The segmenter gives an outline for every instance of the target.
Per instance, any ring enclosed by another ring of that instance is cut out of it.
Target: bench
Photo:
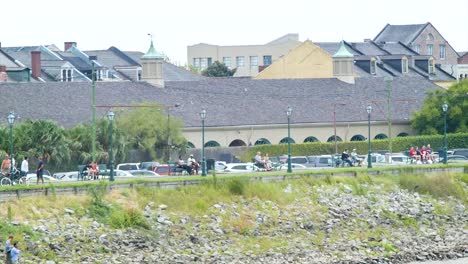
[[[85,170],[86,165],[78,165],[78,180],[90,180],[90,176],[89,178],[88,174],[87,170]]]

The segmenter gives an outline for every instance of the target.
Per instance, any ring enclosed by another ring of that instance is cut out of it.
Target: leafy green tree
[[[214,63],[210,65],[207,69],[203,70],[202,73],[203,76],[212,77],[230,77],[234,75],[236,71],[236,69],[234,69],[230,70],[224,63],[220,63],[219,61],[215,61]]]
[[[139,150],[149,154],[150,157],[154,159],[163,159],[165,151],[168,145],[168,138],[170,138],[173,146],[179,147],[185,145],[186,141],[182,134],[181,130],[182,122],[176,118],[170,117],[170,122],[168,123],[168,116],[162,112],[164,108],[158,104],[146,103],[138,106],[130,111],[124,111],[120,113],[116,119],[116,126],[122,131],[124,131],[129,140],[129,148]]]
[[[411,124],[416,131],[421,134],[443,134],[444,124],[444,113],[442,109],[442,105],[445,101],[449,106],[447,113],[447,133],[468,132],[468,80],[464,80],[453,85],[446,91],[436,91],[428,95],[420,111],[414,113],[411,119]]]

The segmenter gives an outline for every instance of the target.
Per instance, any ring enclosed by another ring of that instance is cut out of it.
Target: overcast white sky
[[[58,0],[2,0],[0,7],[0,41],[4,47],[11,46],[41,45],[54,44],[62,49],[65,41],[75,41],[82,50],[106,49],[113,45],[122,50],[146,52],[149,46],[149,38],[146,33],[153,33],[157,50],[165,53],[175,62],[186,63],[186,47],[201,42],[222,45],[264,44],[287,33],[299,33],[300,40],[325,41],[361,41],[365,38],[374,38],[386,24],[418,24],[431,22],[451,45],[458,51],[468,51],[468,0],[452,0],[448,1],[434,0],[331,0],[324,1],[300,0],[229,0],[168,0],[164,1],[138,0],[80,0],[76,1]]]

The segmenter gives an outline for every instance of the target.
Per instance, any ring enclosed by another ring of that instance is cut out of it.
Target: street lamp
[[[14,113],[12,112],[11,111],[7,117],[7,120],[9,125],[10,133],[10,163],[11,161],[10,168],[10,175],[14,174],[13,173],[13,166],[14,168],[13,161],[14,157],[13,148],[13,130],[12,130],[15,119],[16,118]]]
[[[288,165],[287,172],[290,173],[292,172],[291,157],[291,145],[290,128],[290,118],[292,113],[292,109],[289,105],[286,112],[287,116],[288,122]]]
[[[92,68],[91,67],[92,89],[92,106],[91,104],[92,110],[92,148],[91,152],[92,156],[92,161],[95,162],[96,150],[96,110],[95,89],[95,64],[95,60],[97,60],[97,56],[89,56],[90,63]]]
[[[107,113],[107,117],[109,121],[109,146],[110,172],[110,181],[114,181],[114,166],[113,147],[113,140],[112,142],[113,136],[113,121],[115,116],[114,112],[110,111]]]
[[[176,108],[180,106],[182,104],[177,103],[172,106],[167,107],[167,154],[166,152],[167,157],[167,161],[171,160],[170,159],[170,154],[172,143],[172,141],[170,135],[170,109],[172,108]]]
[[[200,116],[202,123],[202,176],[206,176],[206,168],[205,151],[205,125],[206,113],[207,113],[205,109],[204,109],[200,112]]]
[[[372,168],[371,147],[371,138],[370,123],[370,119],[372,110],[372,106],[370,105],[369,104],[366,108],[366,110],[368,114],[368,163],[368,168]]]
[[[338,153],[337,143],[336,122],[336,105],[343,106],[347,104],[343,103],[334,103],[333,106],[333,118],[334,134],[334,142],[335,150],[335,154]]]
[[[447,117],[448,105],[445,101],[442,105],[442,109],[444,113],[444,164],[447,164],[447,139],[446,135],[447,129]]]

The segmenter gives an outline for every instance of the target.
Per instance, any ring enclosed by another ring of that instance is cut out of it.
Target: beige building
[[[221,46],[202,43],[190,46],[187,47],[188,64],[193,67],[201,71],[205,69],[214,62],[217,61],[224,63],[228,68],[237,69],[234,77],[256,76],[262,68],[268,66],[286,54],[292,49],[299,45],[300,43],[298,34],[287,34],[266,44],[260,45]]]

